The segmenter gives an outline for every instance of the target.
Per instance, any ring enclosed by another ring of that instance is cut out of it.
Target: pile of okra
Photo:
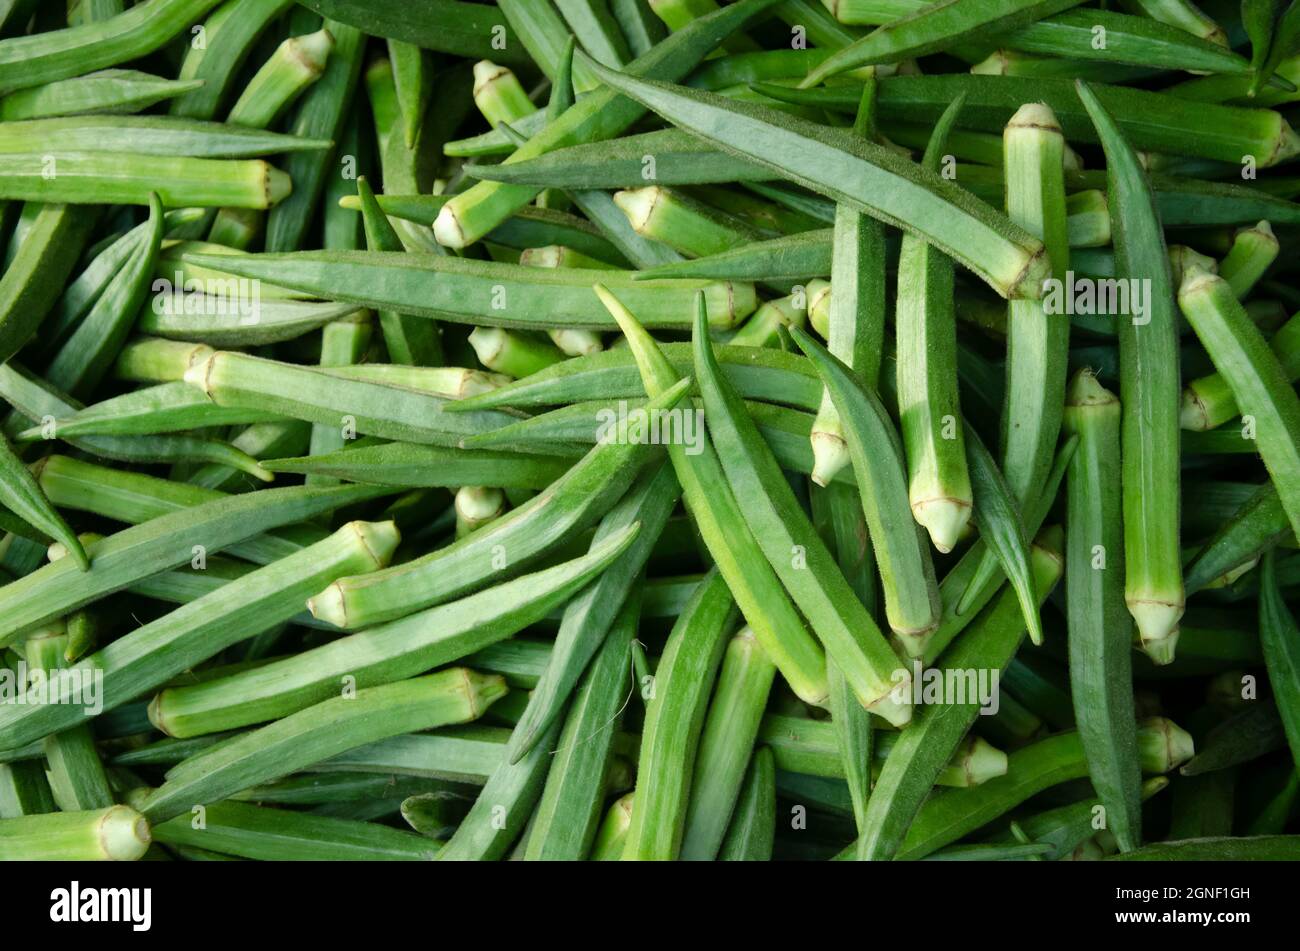
[[[909,860],[1300,859],[1300,540],[1299,192],[1300,2],[1270,0],[513,0],[3,0],[0,25],[0,859]]]

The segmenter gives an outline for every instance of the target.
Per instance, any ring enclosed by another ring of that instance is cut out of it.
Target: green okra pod
[[[1177,625],[1185,604],[1179,547],[1179,440],[1176,391],[1179,387],[1177,315],[1163,237],[1150,187],[1135,156],[1101,99],[1085,84],[1078,83],[1078,94],[1097,126],[1108,161],[1108,187],[1119,276],[1148,283],[1147,313],[1120,318],[1119,329],[1121,368],[1121,420],[1125,545],[1126,601],[1135,620],[1144,650],[1159,664],[1173,659],[1177,640]]]
[[[152,841],[149,824],[143,816],[128,806],[114,805],[99,810],[63,812],[17,818],[0,818],[0,857],[13,861],[133,861],[142,857]]]
[[[500,678],[460,668],[451,668],[435,674],[368,689],[319,703],[267,726],[235,736],[178,764],[167,773],[164,784],[149,794],[139,805],[151,822],[160,823],[189,811],[194,805],[215,802],[256,783],[274,779],[357,746],[397,734],[474,720],[507,690]]]
[[[1076,719],[1089,763],[1089,773],[1107,811],[1110,828],[1124,852],[1137,848],[1141,841],[1141,815],[1131,662],[1132,620],[1124,605],[1120,435],[1120,402],[1085,370],[1074,376],[1065,411],[1066,426],[1079,436],[1079,446],[1071,463],[1067,491],[1068,546],[1066,591],[1069,627],[1070,681]]]
[[[721,574],[715,571],[707,575],[677,621],[656,672],[654,697],[648,705],[638,768],[638,783],[623,855],[624,860],[675,860],[679,855],[686,822],[692,777],[709,694],[738,612]]]

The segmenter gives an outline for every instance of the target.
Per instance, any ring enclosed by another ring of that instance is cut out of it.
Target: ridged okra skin
[[[1300,101],[1300,3],[1030,0],[0,0],[0,492],[0,860],[255,861],[1277,860],[1297,857],[1300,654],[1293,602],[1300,584],[1300,331],[1292,247],[1300,220],[1291,106]]]

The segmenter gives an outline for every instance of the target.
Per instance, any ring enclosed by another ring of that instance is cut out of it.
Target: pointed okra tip
[[[91,551],[89,544],[70,530],[65,528],[60,534],[60,539],[51,543],[47,549],[47,557],[49,561],[53,562],[70,556],[79,569],[84,572],[90,570],[91,564]],[[103,536],[88,536],[96,539]]]
[[[649,395],[654,396],[661,391],[663,382],[675,375],[654,339],[636,317],[602,284],[598,283],[592,286],[595,294],[619,326],[630,349]]]

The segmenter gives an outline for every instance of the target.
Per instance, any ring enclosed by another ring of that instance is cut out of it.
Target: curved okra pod
[[[8,262],[0,282],[0,365],[25,346],[61,293],[61,287],[71,272],[95,222],[94,211],[67,205],[43,205],[38,207],[34,221],[19,247]]]
[[[1080,438],[1067,481],[1068,537],[1066,598],[1069,628],[1070,680],[1076,722],[1088,757],[1090,777],[1106,808],[1110,827],[1122,851],[1134,850],[1141,843],[1140,776],[1138,765],[1131,662],[1132,620],[1125,607],[1121,572],[1123,553],[1119,402],[1085,369],[1074,376],[1065,410],[1065,425]]]
[[[165,225],[163,206],[156,193],[150,193],[148,228],[134,254],[104,289],[95,303],[66,341],[53,356],[42,375],[48,383],[74,396],[82,396],[96,387],[108,370],[131,331],[131,325],[145,299],[158,258]]]
[[[1123,495],[1125,539],[1126,600],[1137,625],[1143,648],[1158,664],[1174,659],[1178,626],[1185,602],[1179,542],[1178,324],[1164,238],[1150,188],[1136,157],[1099,97],[1086,84],[1078,83],[1078,94],[1096,125],[1108,162],[1108,185],[1118,276],[1147,283],[1147,313],[1121,316],[1119,330],[1121,369],[1121,451],[1124,462]]]
[[[721,847],[741,795],[747,765],[751,760],[763,710],[767,703],[776,668],[765,655],[752,630],[746,626],[733,636],[726,649],[718,676],[717,685],[703,724],[694,770],[680,851],[682,860],[713,860]]]
[[[1015,0],[999,3],[974,3],[967,1],[931,5],[891,20],[885,25],[837,52],[812,70],[800,83],[801,88],[812,87],[835,75],[861,66],[897,62],[945,49],[959,39],[981,39],[987,35],[1011,30],[1078,5],[1083,0]]]
[[[769,747],[759,747],[753,755],[737,805],[718,855],[720,861],[765,861],[771,858],[776,820],[776,789],[774,760]]]
[[[444,861],[493,861],[503,857],[517,839],[530,837],[531,819],[545,784],[553,750],[561,732],[561,724],[556,722],[545,735],[542,742],[518,763],[512,764],[503,759],[489,775],[473,806],[437,858]]]
[[[627,66],[630,72],[673,80],[683,78],[725,38],[745,26],[774,5],[775,0],[744,0],[696,20]],[[524,161],[557,147],[610,138],[620,133],[644,114],[643,107],[610,89],[597,89],[551,122],[511,155],[507,161]],[[433,227],[438,241],[449,248],[460,248],[477,241],[538,194],[539,188],[481,182],[446,203]]]
[[[432,445],[455,446],[464,438],[505,423],[512,418],[497,412],[446,414],[447,400],[410,389],[361,379],[350,379],[313,368],[249,356],[238,352],[218,351],[186,370],[185,381],[202,392],[217,406],[261,411],[384,438]]]
[[[954,316],[953,261],[942,250],[911,234],[904,236],[899,258],[895,327],[897,342],[897,399],[899,423],[907,460],[909,505],[914,519],[926,530],[934,547],[941,553],[951,552],[970,520],[973,502],[963,429],[958,423],[961,414],[956,373],[956,324]],[[938,120],[925,151],[923,166],[932,171],[938,170],[948,131],[959,116],[964,100],[959,96]]]
[[[358,688],[394,682],[458,660],[535,622],[602,572],[637,536],[636,522],[594,546],[588,555],[384,625],[380,625],[284,659],[194,685],[168,688],[155,696],[148,707],[152,724],[171,737],[188,737],[233,729],[280,718],[334,696],[347,678]]]
[[[1271,350],[1236,299],[1226,281],[1194,266],[1185,276],[1178,298],[1180,307],[1232,390],[1243,413],[1255,422],[1260,451],[1294,531],[1300,524],[1300,417],[1300,404],[1276,355]]]
[[[827,337],[829,351],[851,368],[870,388],[876,385],[882,357],[886,311],[885,233],[882,224],[848,205],[836,205],[832,244],[831,279],[839,293],[830,296]],[[851,464],[839,417],[829,392],[824,392],[810,438],[816,462],[812,476],[815,483],[824,487],[837,472]],[[875,80],[866,83],[854,130],[865,137],[874,136]],[[808,311],[814,309],[810,292]]]
[[[372,487],[350,486],[318,489],[293,487],[219,499],[165,515],[109,536],[96,547],[94,565],[91,571],[81,572],[72,560],[64,559],[42,567],[0,589],[0,643],[11,644],[24,630],[53,619],[159,572],[190,562],[197,544],[214,553],[233,544],[279,526],[291,524],[347,504],[382,495],[388,490]],[[17,708],[0,708],[0,720]]]
[[[139,58],[159,48],[218,4],[221,0],[149,0],[106,20],[86,23],[51,32],[0,40],[0,90],[14,90],[72,77]]]
[[[11,93],[0,99],[0,121],[17,121],[26,119],[47,118],[104,112],[127,113],[139,111],[164,100],[182,96],[201,87],[202,81],[181,79],[171,80],[132,70],[109,69]]]
[[[598,444],[562,478],[540,494],[483,529],[445,548],[372,575],[343,578],[308,601],[313,616],[341,627],[360,628],[405,616],[483,586],[507,571],[513,573],[601,517],[626,492],[652,449],[644,444],[620,442],[612,438]],[[688,386],[684,383],[669,390],[651,405],[656,408],[672,408],[684,395]]]
[[[743,155],[773,169],[777,174],[920,237],[968,267],[1004,297],[1037,297],[1048,267],[1041,243],[962,189],[885,148],[849,133],[781,114],[775,110],[669,84],[636,79],[593,64],[593,70],[611,87],[646,104],[681,128],[711,140],[730,153]]]
[[[0,436],[0,503],[24,522],[40,532],[61,542],[71,553],[74,561],[83,572],[90,568],[90,560],[76,535],[45,495],[31,472],[13,452],[7,440]]]
[[[940,607],[932,562],[908,503],[902,447],[894,425],[879,398],[853,378],[852,373],[805,333],[796,330],[793,335],[820,375],[836,407],[858,479],[861,500],[884,590],[886,612],[890,627],[910,656],[919,656],[940,618]]]
[[[69,282],[42,327],[41,339],[33,342],[36,352],[47,358],[59,347],[92,306],[126,261],[132,257],[151,224],[146,221],[127,232],[100,251],[89,265],[73,280]],[[203,220],[206,210],[199,208],[169,210],[165,217],[167,237],[184,228],[195,225]]]
[[[687,506],[704,542],[760,644],[799,697],[812,704],[825,704],[828,692],[824,653],[808,632],[743,517],[736,497],[730,490],[716,449],[705,433],[700,433],[699,452],[691,452],[679,441],[670,442],[668,451]],[[629,344],[633,370],[641,373],[643,392],[660,395],[682,377],[656,342],[617,297],[598,284],[596,293],[618,322]],[[622,355],[618,350],[588,359]]]
[[[343,252],[317,251],[285,255],[265,254],[241,256],[187,253],[187,262],[246,278],[263,280],[327,299],[350,302],[367,307],[488,326],[527,329],[570,327],[609,330],[615,325],[590,292],[597,280],[618,291],[629,303],[645,309],[647,326],[684,329],[695,294],[702,289],[708,297],[711,319],[720,328],[730,327],[752,312],[758,304],[752,284],[684,281],[656,282],[633,281],[632,273],[602,270],[537,268],[447,256],[417,256],[387,252]]]
[[[566,605],[548,665],[530,694],[527,706],[516,725],[507,752],[507,762],[518,763],[536,744],[558,718],[584,671],[611,630],[621,606],[628,598],[682,491],[670,467],[662,462],[646,471],[628,491],[626,496],[602,518],[592,543],[593,552],[635,524],[642,528],[641,538],[593,584]]]
[[[149,824],[143,816],[128,806],[112,805],[104,809],[89,811],[56,812],[0,820],[0,861],[132,861],[142,858],[152,841]]]
[[[278,778],[358,746],[398,734],[475,720],[495,701],[507,692],[503,681],[497,676],[487,676],[462,668],[453,668],[431,675],[359,691],[353,696],[334,697],[259,729],[236,736],[178,764],[167,774],[165,783],[142,800],[139,808],[155,824],[189,811],[194,804],[216,802],[250,786]]]
[[[335,452],[297,458],[264,460],[262,465],[267,471],[329,476],[359,483],[408,487],[446,487],[475,486],[542,490],[563,476],[571,466],[568,460],[532,454],[484,449],[462,449],[396,442],[357,446]]]
[[[938,775],[981,712],[979,697],[963,697],[964,703],[926,704],[918,708],[915,722],[902,732],[886,759],[868,804],[855,855],[861,859],[887,859],[895,857]],[[1008,589],[976,618],[959,641],[943,655],[944,668],[955,670],[1001,670],[1014,655],[1024,636],[1023,618],[1015,595]],[[1046,599],[1062,573],[1060,532],[1045,532],[1033,551],[1036,589],[1040,601]]]
[[[606,775],[614,739],[632,685],[629,659],[642,605],[639,591],[632,591],[611,626],[611,630],[590,665],[570,705],[531,828],[524,857],[528,860],[583,860],[596,839],[600,806],[607,791]]]
[[[104,646],[67,669],[85,676],[96,670],[103,679],[99,699],[105,709],[117,707],[259,630],[284,621],[299,612],[305,593],[346,572],[383,567],[397,545],[397,533],[392,524],[353,523],[346,525],[335,534],[273,564],[247,574]],[[86,722],[93,714],[85,703],[78,703],[79,677],[63,676],[58,697],[40,702],[0,705],[0,729],[7,743],[21,744]],[[122,536],[151,527],[147,525],[105,539],[96,549],[97,557],[107,560],[119,549]],[[56,561],[46,568],[61,567]]]
[[[653,697],[647,708],[638,763],[637,787],[623,856],[624,860],[677,860],[686,823],[693,773],[710,692],[727,645],[727,636],[740,615],[722,576],[716,569],[705,576],[674,626],[656,672]]]
[[[736,391],[722,376],[710,344],[703,301],[697,300],[693,347],[696,369],[713,439],[743,515],[765,556],[831,656],[836,660],[863,706],[899,726],[910,720],[909,675],[841,573],[840,569],[802,510],[774,458],[746,412]],[[928,582],[933,593],[933,573]]]

